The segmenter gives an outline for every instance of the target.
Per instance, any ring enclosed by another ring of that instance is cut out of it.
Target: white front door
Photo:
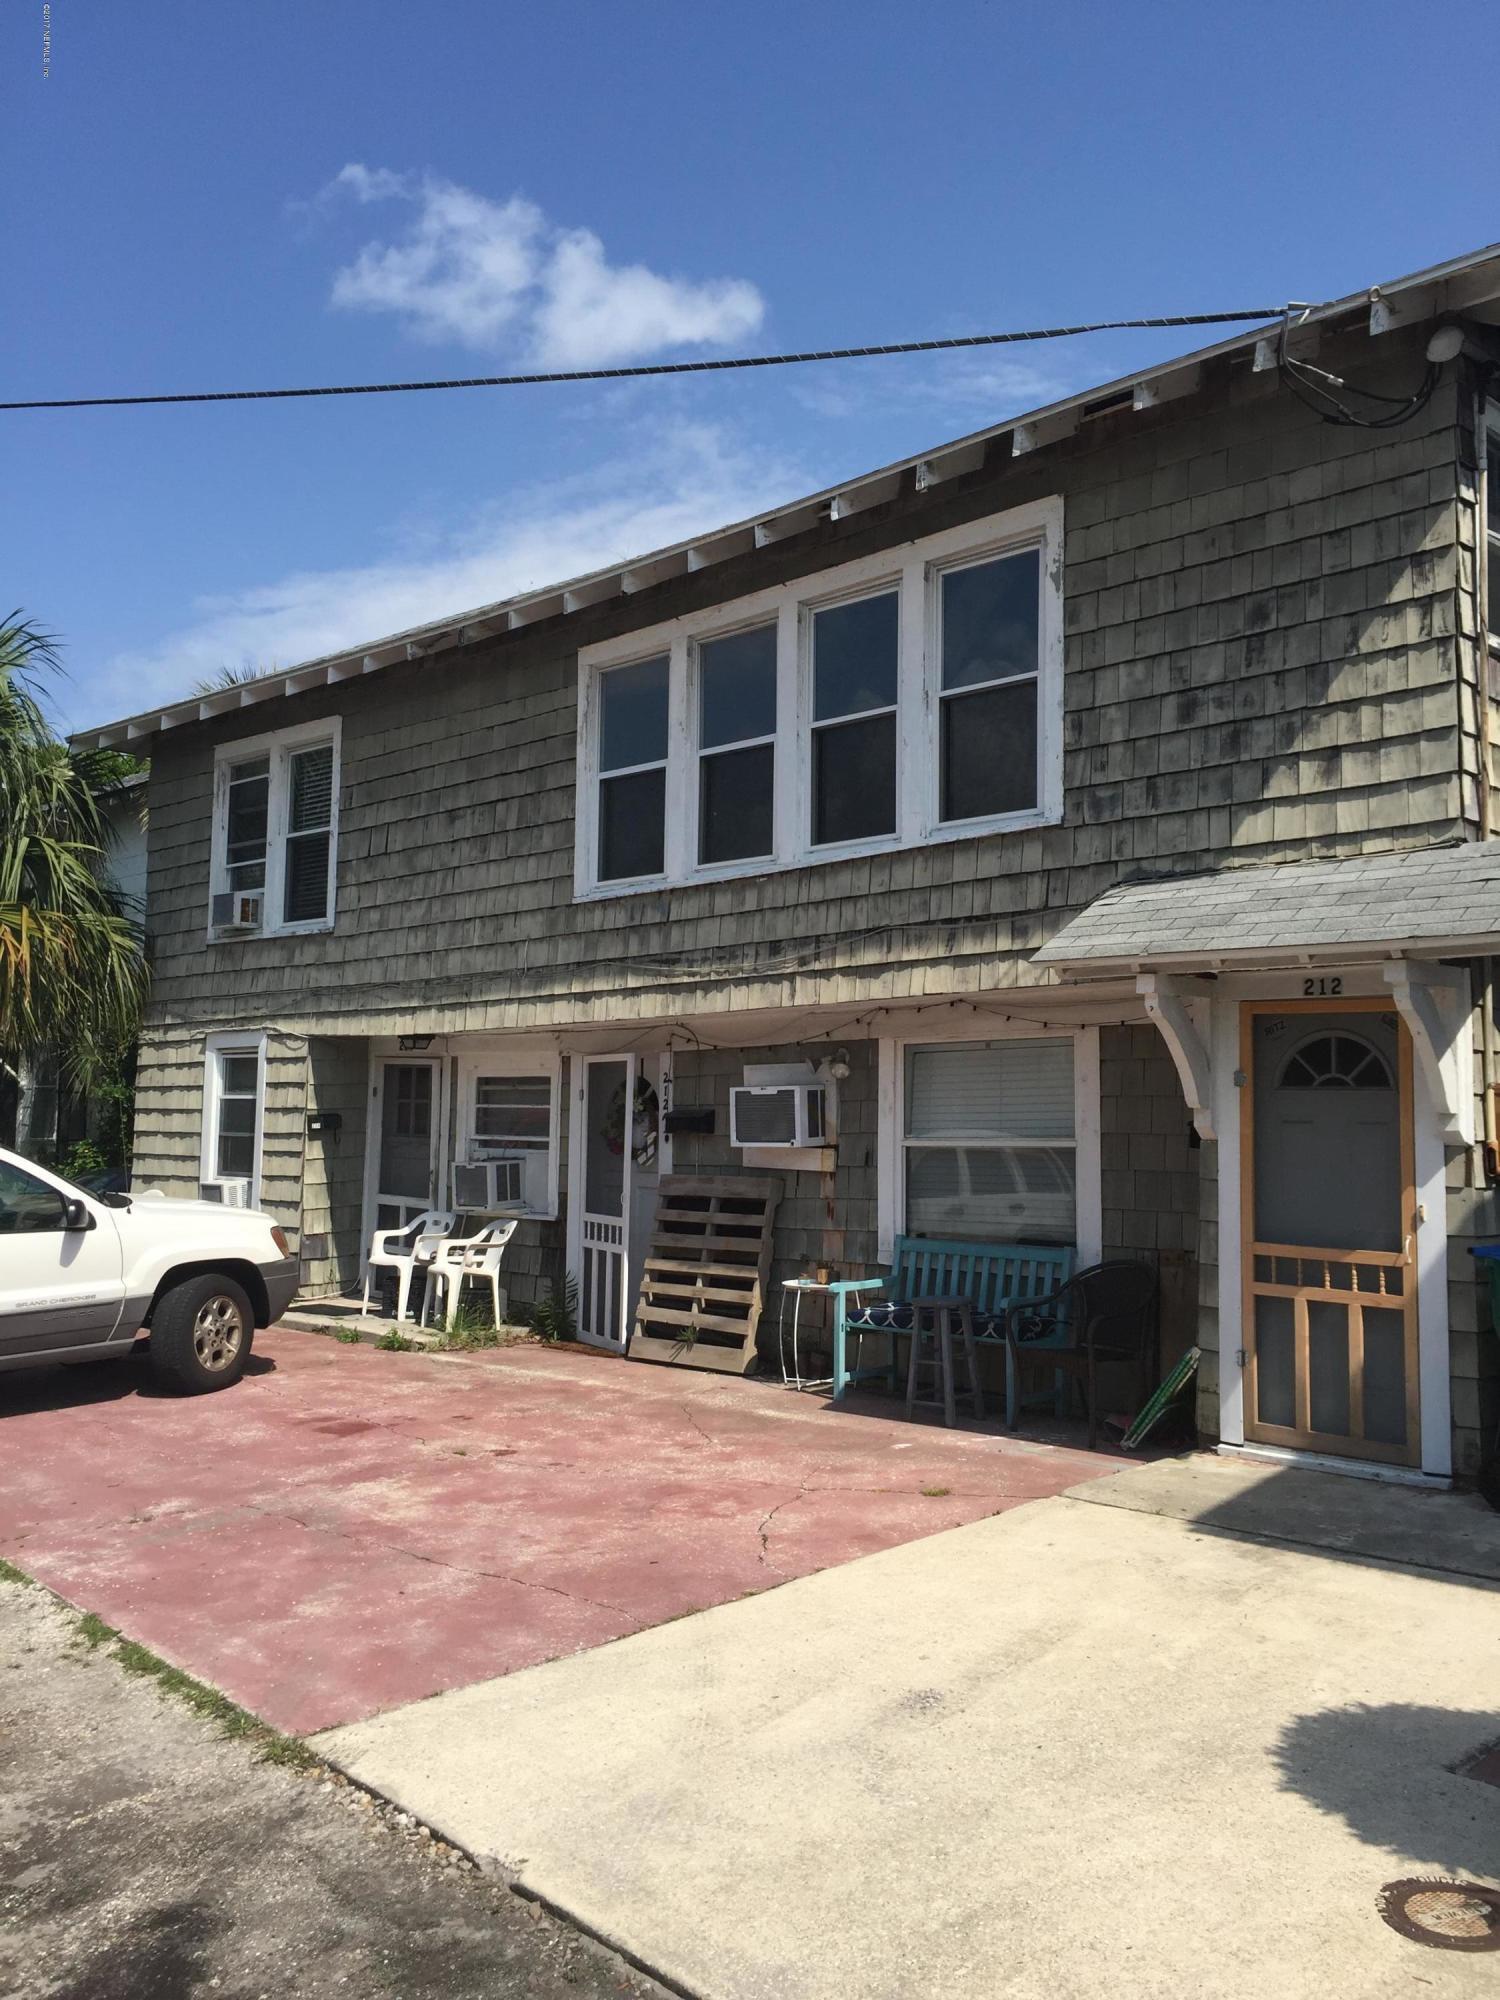
[[[569,1264],[578,1286],[578,1337],[587,1342],[623,1352],[628,1339],[632,1304],[631,1233],[634,1129],[638,1058],[632,1055],[575,1058],[571,1102]]]

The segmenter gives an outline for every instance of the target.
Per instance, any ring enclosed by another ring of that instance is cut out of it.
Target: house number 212
[[[1303,997],[1324,997],[1341,995],[1343,988],[1342,978],[1338,976],[1333,977],[1305,978],[1303,984]]]

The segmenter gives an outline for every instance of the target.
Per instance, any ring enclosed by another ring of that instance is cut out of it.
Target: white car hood
[[[275,1218],[265,1211],[238,1208],[204,1200],[168,1197],[153,1189],[130,1191],[131,1207],[151,1217],[174,1216],[198,1224],[211,1221],[222,1230],[225,1223],[264,1224],[267,1230],[274,1225]],[[112,1211],[123,1222],[132,1211],[124,1208]]]

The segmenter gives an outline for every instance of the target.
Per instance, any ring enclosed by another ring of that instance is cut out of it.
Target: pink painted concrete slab
[[[602,1643],[653,1624],[1010,1508],[1116,1469],[1119,1460],[981,1431],[906,1425],[887,1404],[847,1410],[771,1385],[633,1364],[578,1349],[521,1348],[462,1357],[388,1353],[279,1329],[258,1338],[251,1371],[233,1391],[192,1399],[159,1394],[140,1359],[86,1369],[0,1375],[0,1550],[40,1580],[284,1729],[302,1734]]]

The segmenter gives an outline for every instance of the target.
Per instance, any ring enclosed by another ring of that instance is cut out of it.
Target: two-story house
[[[1437,1479],[1476,1469],[1498,1396],[1489,1320],[1465,1244],[1496,1229],[1494,961],[1500,929],[1488,644],[1500,511],[1486,398],[1500,353],[1500,250],[1489,250],[1231,339],[674,548],[81,735],[151,753],[149,915],[157,970],[137,1095],[137,1183],[263,1203],[299,1235],[307,1291],[352,1290],[370,1232],[445,1199],[457,1162],[498,1161],[531,1217],[511,1251],[515,1294],[574,1273],[583,1338],[623,1347],[636,1262],[662,1172],[778,1171],[777,1268],[877,1269],[898,1233],[1072,1244],[1083,1261],[1118,1252],[1158,1261],[1166,1299],[1201,1345],[1199,1427],[1226,1448],[1329,1454]],[[730,1116],[733,1087],[775,1078],[823,1081],[829,1128],[769,1157]]]

